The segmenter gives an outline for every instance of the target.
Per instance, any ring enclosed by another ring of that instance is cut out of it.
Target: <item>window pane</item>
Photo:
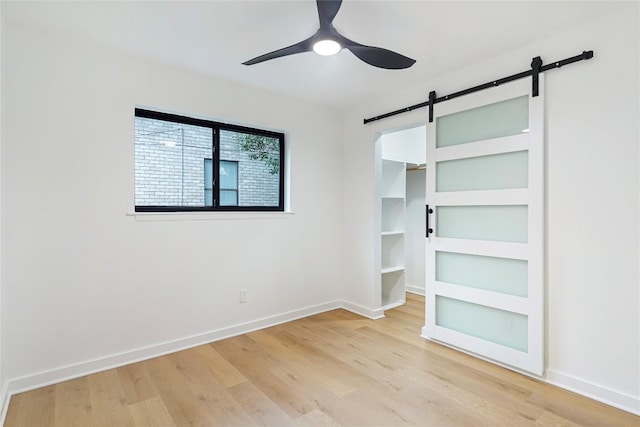
[[[213,168],[212,159],[205,159],[204,162],[204,181],[205,179],[204,185],[206,189],[212,189],[213,181]]]
[[[210,128],[141,117],[135,117],[135,206],[205,206],[206,201],[205,186],[205,159],[212,157],[212,132]]]
[[[237,195],[238,195],[237,191],[233,190],[220,190],[220,206],[237,206],[238,204],[238,199]]]
[[[230,189],[237,190],[238,186],[238,163],[234,161],[220,161],[220,189]]]
[[[205,199],[205,206],[213,206],[213,164],[212,159],[204,159],[204,177]]]
[[[442,147],[489,139],[513,135],[528,131],[528,109],[529,103],[528,96],[524,96],[443,116],[436,119],[436,147]]]
[[[221,169],[223,163],[232,162],[236,163],[235,172],[237,187],[225,187],[226,182],[222,182],[223,177],[221,170],[221,188],[238,188],[234,194],[238,206],[246,206],[271,207],[280,205],[280,148],[279,139],[258,135],[227,130],[220,130],[220,149]],[[223,205],[223,197],[221,192],[221,205]],[[231,171],[228,177],[233,177]]]

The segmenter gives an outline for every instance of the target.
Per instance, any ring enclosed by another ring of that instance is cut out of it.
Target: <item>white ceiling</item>
[[[334,22],[335,27],[347,37],[360,43],[392,49],[418,61],[408,70],[382,70],[363,63],[346,50],[333,57],[321,57],[311,52],[277,59],[252,66],[240,65],[246,60],[297,42],[313,34],[319,26],[315,1],[261,1],[24,2],[2,2],[3,19],[55,29],[95,40],[102,44],[138,55],[226,79],[245,83],[280,93],[304,98],[336,107],[347,107],[373,94],[408,86],[442,74],[563,31],[564,27],[615,11],[616,3],[611,1],[367,1],[345,0]]]

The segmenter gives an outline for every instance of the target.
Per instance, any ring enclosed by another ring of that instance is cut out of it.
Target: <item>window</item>
[[[204,187],[205,195],[204,193],[205,201],[205,206],[213,206],[213,166],[212,159],[204,159]]]
[[[284,134],[140,109],[135,109],[135,211],[140,212],[205,211],[284,211]]]
[[[220,160],[220,204],[224,206],[238,206],[238,161],[224,161]]]

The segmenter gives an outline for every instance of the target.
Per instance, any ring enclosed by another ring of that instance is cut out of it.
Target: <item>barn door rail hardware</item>
[[[528,70],[466,89],[447,95],[436,97],[436,92],[432,90],[429,94],[429,100],[424,102],[363,120],[365,125],[366,124],[400,114],[412,111],[419,108],[429,107],[429,122],[433,122],[433,109],[435,104],[446,101],[506,83],[531,76],[532,78],[532,96],[535,97],[539,94],[538,82],[540,73],[553,69],[577,62],[593,58],[593,50],[585,51],[578,55],[544,65],[540,57],[538,56],[532,59],[531,68]]]

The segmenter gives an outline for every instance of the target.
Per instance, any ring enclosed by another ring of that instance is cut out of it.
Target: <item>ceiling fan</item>
[[[285,56],[306,52],[313,51],[321,55],[335,55],[343,49],[347,49],[364,62],[376,67],[386,69],[403,69],[411,67],[416,61],[398,53],[383,48],[363,45],[346,38],[337,31],[332,23],[342,4],[342,0],[316,0],[320,25],[319,29],[314,35],[302,41],[292,45],[254,58],[243,63],[243,65],[252,65],[269,60]]]

